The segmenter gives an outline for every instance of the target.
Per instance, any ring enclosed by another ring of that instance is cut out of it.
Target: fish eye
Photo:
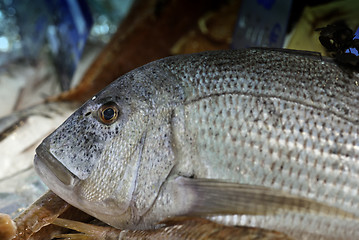
[[[101,122],[107,125],[109,125],[113,123],[117,120],[119,115],[119,111],[118,107],[115,103],[111,102],[109,102],[100,107],[98,111],[99,118]]]

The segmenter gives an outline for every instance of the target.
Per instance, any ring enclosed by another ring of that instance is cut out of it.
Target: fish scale
[[[187,81],[183,85],[198,90],[187,96],[186,115],[186,134],[195,139],[192,143],[198,149],[194,158],[200,161],[193,165],[194,175],[199,178],[214,178],[272,187],[317,200],[359,214],[358,175],[359,144],[358,135],[359,131],[357,107],[349,109],[359,103],[353,96],[358,96],[358,86],[352,85],[357,92],[349,97],[346,93],[337,89],[342,83],[339,79],[345,78],[343,74],[331,70],[321,61],[310,59],[300,60],[298,65],[288,64],[293,69],[283,69],[276,62],[272,65],[267,61],[272,58],[270,53],[265,53],[265,67],[277,71],[276,79],[263,77],[268,71],[260,72],[258,76],[253,75],[252,60],[248,60],[248,67],[243,67],[243,58],[238,69],[233,58],[225,61],[232,62],[230,70],[222,67],[228,67],[228,63],[214,64],[204,61],[199,63],[211,69],[206,71],[199,68],[196,73],[187,72],[188,66],[173,67],[172,73]],[[307,65],[312,66],[313,62],[333,76],[326,79],[318,74],[318,68],[312,77],[309,70],[302,79],[296,74]],[[292,85],[302,87],[292,89]],[[251,81],[246,77],[247,71]],[[261,227],[269,227],[262,223]],[[295,72],[295,77],[289,74]],[[186,77],[187,74],[196,77]],[[302,94],[301,88],[306,89]]]
[[[115,227],[133,229],[146,229],[156,227],[156,223],[167,217],[186,215],[207,217],[225,224],[244,225],[279,230],[299,239],[338,239],[359,238],[359,197],[358,193],[359,173],[359,99],[358,73],[341,69],[332,61],[312,53],[297,51],[265,49],[247,49],[243,50],[219,51],[170,57],[153,62],[132,71],[115,81],[86,103],[38,147],[35,159],[35,166],[39,174],[53,191],[73,205]],[[110,106],[119,113],[114,122],[102,122],[101,117],[102,106]],[[96,154],[85,154],[96,148]],[[83,142],[84,137],[92,140]]]
[[[357,155],[352,154],[358,139],[346,138],[346,142],[351,142],[351,144],[343,143],[340,150],[330,152],[334,142],[337,142],[340,133],[337,129],[341,121],[336,116],[324,115],[317,111],[305,106],[289,102],[285,104],[279,99],[271,99],[276,112],[280,113],[289,109],[292,115],[282,115],[277,124],[273,123],[273,117],[265,107],[261,110],[264,100],[247,96],[239,96],[225,95],[216,100],[201,100],[198,104],[197,111],[191,111],[192,107],[190,103],[187,116],[188,126],[194,126],[187,130],[195,136],[200,136],[195,144],[202,151],[194,158],[205,160],[198,163],[198,171],[194,175],[199,178],[210,178],[225,179],[242,183],[262,185],[279,189],[320,201],[358,213],[358,172],[353,169],[340,167],[341,165],[348,164],[357,166]],[[254,226],[269,227],[278,219],[272,218]],[[329,122],[326,131],[317,132],[314,126],[323,125],[323,121]],[[237,114],[232,115],[224,114],[219,114],[221,108]],[[317,225],[307,225],[309,219],[304,217],[301,224],[317,228]],[[314,111],[310,114],[292,116],[296,113],[301,113]],[[351,154],[354,158],[343,157],[338,154]],[[259,112],[252,112],[247,109],[257,109]],[[212,126],[215,130],[210,131],[207,126]],[[286,226],[283,222],[277,225]],[[241,224],[249,225],[248,221]],[[223,161],[209,161],[220,159]],[[238,159],[235,163],[232,159]],[[245,105],[245,109],[240,108]],[[293,224],[292,220],[289,224]]]
[[[358,81],[356,78],[351,78],[336,65],[322,60],[322,58],[314,55],[310,55],[306,57],[293,55],[289,53],[280,55],[275,51],[251,50],[253,54],[247,54],[247,51],[227,53],[224,59],[219,53],[212,53],[208,56],[203,57],[199,54],[183,61],[171,63],[170,61],[165,61],[161,62],[164,68],[168,68],[180,81],[184,85],[186,92],[186,100],[190,101],[216,94],[228,93],[234,91],[245,94],[279,97],[319,108],[329,109],[335,113],[343,117],[347,117],[358,123],[359,108],[356,108],[359,100]],[[304,92],[297,92],[301,89]]]
[[[247,96],[238,96],[228,95],[219,97],[217,101],[212,98],[203,100],[198,103],[197,111],[192,111],[192,104],[188,106],[187,121],[187,131],[198,139],[195,144],[200,151],[198,158],[204,160],[199,165],[214,170],[206,176],[199,175],[198,177],[210,177],[217,178],[225,176],[234,176],[230,168],[222,166],[237,163],[233,170],[238,173],[238,178],[242,182],[276,187],[299,193],[299,188],[313,189],[309,192],[305,191],[300,195],[306,195],[312,193],[312,197],[319,198],[324,197],[319,191],[323,186],[328,192],[341,190],[349,184],[353,199],[359,200],[359,196],[355,196],[357,189],[358,175],[355,151],[357,139],[345,138],[351,143],[333,144],[338,142],[340,120],[333,116],[323,116],[315,110],[308,116],[297,114],[310,111],[313,109],[294,103],[286,103],[287,109],[283,108],[282,100],[272,99],[273,105],[279,107],[274,110],[281,116],[274,122],[273,114],[269,114],[268,108],[262,108],[264,100]],[[324,120],[329,123],[326,131],[317,132],[314,127],[323,124]],[[220,109],[226,109],[236,115],[219,114]],[[343,168],[345,164],[355,165],[356,169]],[[280,114],[290,109],[292,115]],[[290,186],[300,183],[297,189]],[[219,172],[218,169],[226,169],[227,172]],[[318,186],[314,190],[310,185]],[[212,159],[215,166],[210,165]],[[251,113],[250,109],[258,110]],[[351,154],[354,158],[346,156]],[[225,159],[218,162],[217,159]],[[233,162],[232,159],[239,159]],[[232,111],[230,106],[234,106]],[[247,106],[243,110],[242,106]],[[308,169],[312,170],[305,173]]]

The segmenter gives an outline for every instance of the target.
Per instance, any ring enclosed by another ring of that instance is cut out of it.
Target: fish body
[[[115,227],[133,229],[143,229],[154,228],[158,222],[167,217],[186,215],[203,216],[222,223],[266,228],[285,232],[294,237],[317,239],[343,239],[358,237],[359,197],[358,191],[359,175],[359,78],[357,74],[344,71],[333,62],[317,55],[293,51],[262,49],[218,51],[170,57],[147,64],[124,75],[112,83],[82,106],[36,149],[35,168],[49,188],[69,203]]]

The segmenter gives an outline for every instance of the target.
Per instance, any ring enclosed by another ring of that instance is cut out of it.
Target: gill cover
[[[89,177],[101,155],[104,147],[110,135],[101,134],[101,126],[96,119],[90,116],[84,116],[89,112],[93,112],[97,110],[99,104],[91,104],[87,103],[73,114],[54,132],[41,143],[47,146],[48,150],[54,158],[62,164],[69,171],[82,181]],[[109,130],[113,132],[115,130]]]

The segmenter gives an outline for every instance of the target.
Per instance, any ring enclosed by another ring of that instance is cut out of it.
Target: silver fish
[[[45,183],[59,196],[76,207],[117,228],[138,229],[154,228],[158,222],[167,217],[183,215],[206,217],[221,223],[260,227],[284,232],[298,239],[359,239],[359,137],[359,74],[344,71],[333,62],[318,55],[296,51],[265,49],[247,49],[243,50],[217,51],[170,57],[153,62],[129,72],[115,81],[83,105],[54,132],[43,141],[36,151],[35,168]]]

